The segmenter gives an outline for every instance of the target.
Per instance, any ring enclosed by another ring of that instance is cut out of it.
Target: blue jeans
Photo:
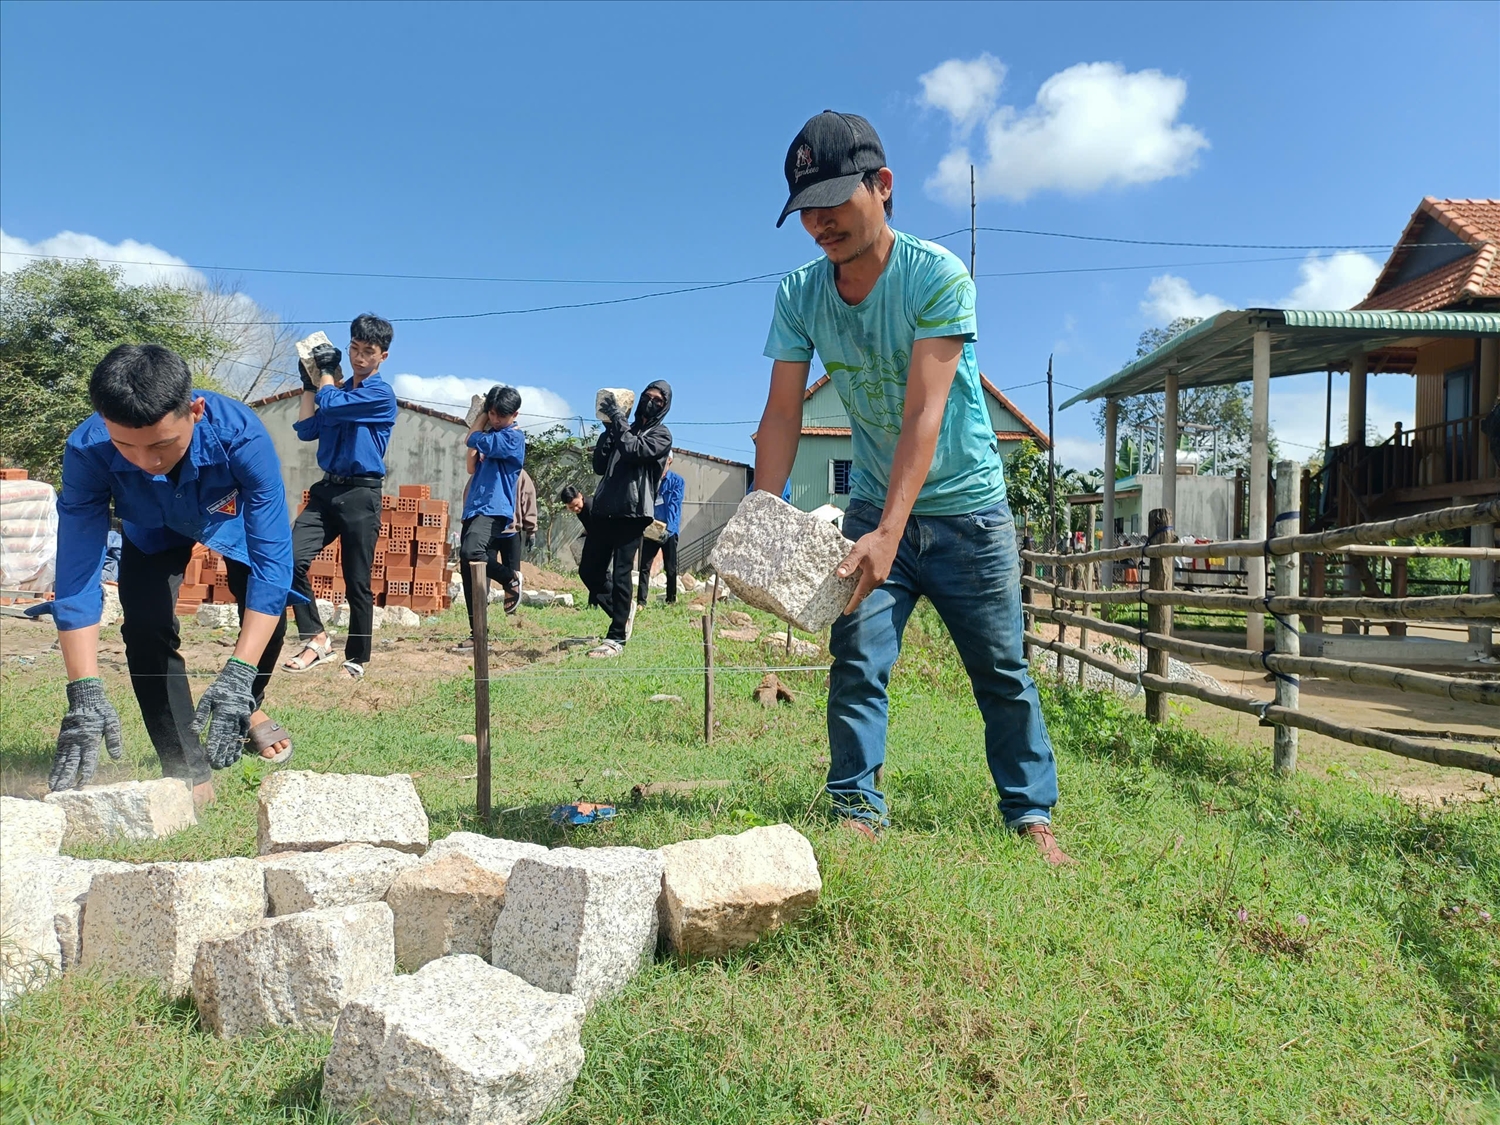
[[[1048,821],[1058,795],[1055,759],[1042,716],[1038,693],[1023,659],[1020,568],[1014,524],[1007,504],[959,516],[910,516],[888,580],[865,599],[852,615],[840,616],[832,628],[828,727],[831,753],[827,789],[838,813],[885,822],[885,795],[875,787],[877,771],[884,765],[888,722],[888,685],[905,627],[919,596],[927,596],[948,628],[969,676],[985,725],[986,756],[999,796],[999,807],[1007,827]],[[852,500],[843,522],[844,536],[856,540],[876,528],[882,512],[870,503]]]

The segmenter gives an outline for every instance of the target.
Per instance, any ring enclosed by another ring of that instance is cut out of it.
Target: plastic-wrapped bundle
[[[44,592],[54,587],[58,521],[55,490],[44,482],[29,480],[0,480],[0,585],[9,590]]]

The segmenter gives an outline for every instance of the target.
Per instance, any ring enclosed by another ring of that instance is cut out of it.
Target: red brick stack
[[[382,572],[383,596],[377,600],[385,606],[405,606],[419,613],[432,613],[448,607],[452,603],[447,591],[453,568],[448,562],[449,511],[447,501],[431,499],[429,485],[402,485],[396,497],[383,497],[383,516],[376,565]]]
[[[449,514],[447,501],[432,499],[427,485],[402,485],[397,496],[382,496],[382,520],[371,572],[371,585],[377,606],[405,606],[419,613],[435,613],[452,605],[447,591],[455,569],[448,559]],[[193,615],[202,603],[233,603],[223,557],[196,544],[175,607],[178,615]],[[314,597],[337,605],[346,602],[346,588],[342,570],[341,539],[335,539],[315,556],[307,571]],[[304,491],[300,512],[307,505],[308,493]]]

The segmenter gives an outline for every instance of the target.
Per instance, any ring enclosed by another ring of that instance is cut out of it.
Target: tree
[[[83,263],[43,260],[0,278],[0,460],[27,469],[33,477],[59,483],[63,447],[68,433],[91,413],[87,383],[92,370],[108,351],[122,343],[158,343],[174,349],[193,365],[223,346],[220,338],[192,317],[194,296],[191,290],[165,285],[128,285],[118,267],[103,267],[93,261]]]
[[[557,498],[563,486],[572,484],[586,494],[591,493],[598,479],[592,471],[593,435],[581,437],[572,434],[566,426],[556,425],[542,431],[527,434],[526,469],[536,486],[538,503],[538,543],[541,556],[550,560],[575,536],[577,524],[572,515]]]
[[[1201,470],[1225,474],[1248,465],[1251,411],[1251,389],[1247,383],[1226,386],[1182,388],[1178,399],[1179,447],[1199,453]],[[1134,433],[1142,430],[1154,447],[1155,433],[1164,420],[1164,397],[1162,393],[1124,397],[1119,400],[1118,434],[1136,456]],[[1198,323],[1200,318],[1182,317],[1174,320],[1165,328],[1149,328],[1140,335],[1135,358],[1145,357]],[[1105,404],[1101,401],[1096,409],[1095,424],[1102,435],[1105,429]],[[1213,462],[1217,430],[1217,464]]]
[[[295,330],[240,291],[237,285],[212,279],[191,292],[193,297],[189,317],[193,329],[205,343],[205,354],[189,363],[196,380],[246,401],[257,394],[270,395],[295,378],[293,347]]]
[[[1020,523],[1024,534],[1033,524],[1045,528],[1047,521],[1047,493],[1048,475],[1046,458],[1034,441],[1028,438],[1022,440],[1016,449],[1005,459],[1004,470],[1008,502],[1014,517]]]

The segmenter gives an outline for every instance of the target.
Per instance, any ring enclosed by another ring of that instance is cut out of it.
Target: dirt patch
[[[521,570],[525,585],[532,588],[560,591],[572,588],[581,588],[581,584],[576,577],[566,577],[555,572],[537,567],[529,562],[522,562]]]

